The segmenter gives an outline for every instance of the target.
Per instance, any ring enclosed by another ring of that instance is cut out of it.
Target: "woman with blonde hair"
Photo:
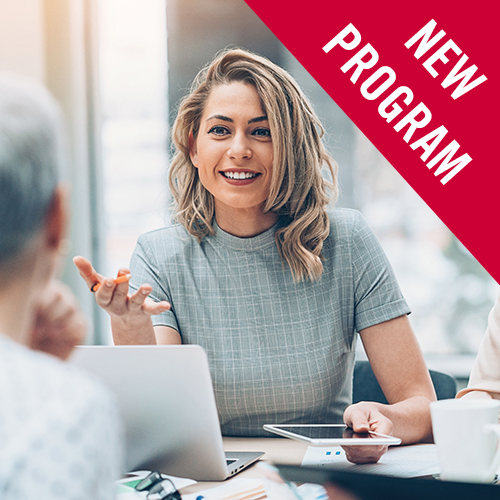
[[[90,288],[97,282],[105,283],[96,293],[97,303],[110,313],[115,344],[201,344],[209,357],[222,430],[225,435],[262,436],[264,423],[346,423],[358,431],[375,430],[400,437],[406,444],[429,438],[431,432],[429,402],[436,397],[419,347],[407,318],[409,310],[382,248],[358,211],[328,207],[337,192],[335,163],[325,150],[322,140],[323,128],[303,92],[288,73],[265,58],[241,49],[225,50],[197,75],[190,92],[181,102],[172,133],[176,151],[170,171],[170,186],[174,200],[173,225],[141,236],[131,261],[131,294],[127,282],[119,284],[98,274],[87,260],[77,256],[75,262]],[[357,331],[361,337],[371,363],[390,404],[362,403],[350,406]],[[353,461],[377,461],[387,448],[348,448],[348,458]],[[322,169],[331,179],[325,180]]]

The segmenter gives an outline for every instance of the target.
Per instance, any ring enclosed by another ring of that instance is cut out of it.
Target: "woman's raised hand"
[[[151,315],[157,315],[171,308],[167,301],[156,302],[148,297],[152,290],[151,286],[147,284],[142,284],[135,293],[129,295],[129,288],[128,279],[118,283],[112,278],[105,277],[97,272],[89,261],[83,257],[75,256],[73,261],[91,291],[97,283],[101,283],[95,294],[96,303],[111,316],[113,335],[115,344],[147,344],[156,343],[151,319]],[[131,272],[127,269],[123,268],[118,271],[118,278],[125,276]]]

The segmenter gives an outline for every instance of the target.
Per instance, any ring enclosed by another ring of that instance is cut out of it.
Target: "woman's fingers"
[[[349,406],[344,413],[344,422],[356,432],[364,433],[369,431],[376,432],[387,435],[392,435],[393,425],[391,421],[380,412],[374,403],[362,402]],[[350,462],[357,463],[376,463],[386,452],[389,446],[383,445],[376,445],[372,446],[342,446],[346,453],[346,457]]]
[[[95,296],[97,304],[111,314],[117,315],[121,315],[127,312],[128,290],[128,279],[123,279],[127,276],[130,276],[130,271],[124,267],[119,270],[117,280],[105,277],[94,269],[90,261],[81,256],[75,256],[73,261],[90,290],[95,292]]]
[[[95,293],[96,302],[99,306],[107,311],[110,315],[117,316],[124,316],[130,312],[129,306],[129,302],[128,287],[129,289],[128,278],[126,281],[117,284],[115,279],[110,278],[104,278],[99,288]]]
[[[95,298],[98,305],[103,308],[108,308],[115,298],[115,290],[117,286],[112,278],[103,278],[101,284],[99,288],[95,293]],[[125,296],[126,299],[126,293]],[[124,300],[121,301],[124,302]]]
[[[171,305],[166,301],[156,302],[149,298],[147,298],[144,303],[143,310],[146,314],[151,315],[157,315],[170,309]]]
[[[115,299],[117,300],[119,304],[126,303],[128,299],[129,285],[129,279],[125,279],[123,278],[130,275],[130,271],[125,268],[121,268],[118,273],[118,278],[115,280],[111,280],[115,286],[114,285],[114,290],[113,294]]]
[[[120,268],[117,274],[117,277],[125,276],[130,274],[130,270],[127,268]]]
[[[150,285],[143,284],[139,288],[135,293],[130,296],[129,301],[129,307],[131,311],[141,312],[146,299],[150,293],[151,293],[152,289]]]
[[[130,270],[126,268],[121,268],[118,272],[117,279],[107,278],[96,272],[89,260],[77,255],[73,260],[81,275],[90,289],[99,282],[100,285],[95,292],[96,301],[99,306],[104,309],[110,314],[116,316],[122,316],[126,314],[141,315],[156,315],[170,309],[170,305],[167,301],[156,302],[148,297],[152,290],[151,286],[146,284],[141,286],[135,293],[129,295],[129,281],[123,277],[130,276]]]
[[[147,315],[156,315],[170,309],[170,305],[167,301],[156,302],[147,296],[153,291],[150,285],[144,284],[129,298],[129,308],[131,311],[140,312]]]
[[[356,432],[365,432],[372,431],[387,435],[392,435],[393,429],[393,425],[391,421],[379,411],[375,403],[367,402],[362,402],[348,406],[344,413],[344,422],[347,426],[352,428]]]
[[[352,463],[361,464],[370,463],[374,463],[378,462],[383,455],[387,452],[389,446],[383,445],[378,446],[342,446],[346,454],[346,459]]]
[[[90,290],[96,283],[100,283],[104,278],[101,274],[97,273],[97,272],[93,267],[90,261],[81,256],[75,256],[73,259],[74,264],[75,264],[79,271],[80,275],[85,281]]]

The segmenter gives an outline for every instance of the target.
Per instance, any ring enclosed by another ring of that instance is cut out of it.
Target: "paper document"
[[[418,445],[391,447],[378,463],[374,464],[353,464],[347,461],[345,453],[341,447],[317,447],[309,446],[305,454],[302,464],[304,466],[323,468],[331,468],[361,472],[376,473],[397,477],[413,477],[437,474],[439,473],[439,468],[437,452],[435,445],[428,444]]]
[[[249,478],[239,477],[233,478],[223,484],[190,494],[182,494],[182,500],[328,500],[328,496],[325,489],[321,486],[316,484],[303,484],[297,487],[294,483],[284,482],[283,478],[279,475],[279,470],[267,463],[260,463],[255,466],[260,478]]]
[[[326,497],[320,497],[317,489],[311,489],[311,492],[304,490],[307,496],[299,495],[297,492],[298,488],[294,485],[283,481],[276,468],[264,463],[259,463],[256,467],[262,477],[253,479],[249,478],[239,477],[233,478],[221,485],[217,486],[192,494],[182,494],[182,500],[294,500],[327,500]]]
[[[266,489],[264,480],[259,479],[235,478],[223,484],[194,494],[182,495],[183,500],[195,500],[200,497],[207,500],[261,500],[274,498],[279,500],[283,497],[279,496],[269,495]],[[289,492],[287,492],[289,496],[283,498],[283,500],[294,500]]]

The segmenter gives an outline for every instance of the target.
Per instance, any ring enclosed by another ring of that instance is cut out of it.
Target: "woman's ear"
[[[188,141],[190,154],[190,158],[193,165],[197,168],[197,162],[198,158],[197,151],[196,139],[194,137],[192,132],[189,133]]]

